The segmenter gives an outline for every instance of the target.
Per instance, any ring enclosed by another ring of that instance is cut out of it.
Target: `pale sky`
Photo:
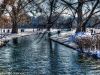
[[[3,1],[4,0],[0,0],[0,5]]]

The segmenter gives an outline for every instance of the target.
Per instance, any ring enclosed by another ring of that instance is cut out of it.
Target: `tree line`
[[[59,19],[62,15],[67,18],[70,17],[72,18],[70,22],[69,23],[65,22],[67,26],[68,26],[74,22],[77,22],[75,23],[76,25],[76,32],[80,32],[81,31],[85,32],[86,30],[86,26],[93,17],[97,17],[98,18],[94,18],[95,19],[95,23],[92,25],[93,27],[99,24],[100,22],[99,16],[100,10],[100,1],[98,0],[2,0],[2,2],[0,4],[0,27],[3,23],[4,22],[10,22],[10,24],[12,28],[12,33],[18,33],[18,25],[21,24],[30,24],[31,21],[32,23],[32,17],[38,17],[42,15],[45,17],[45,21],[42,23],[45,23],[45,26],[49,32],[50,28],[56,25],[57,27],[57,24],[60,20]],[[5,16],[7,16],[10,18],[5,18]],[[37,21],[40,22],[40,21],[41,20]],[[62,20],[64,19],[63,17]],[[64,21],[66,21],[65,19]]]

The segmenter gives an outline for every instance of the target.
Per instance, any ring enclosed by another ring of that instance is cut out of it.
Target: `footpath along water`
[[[99,75],[100,73],[100,60],[96,60],[91,58],[84,58],[80,56],[79,56],[77,52],[71,49],[61,45],[53,42],[53,51],[54,52],[50,53],[49,45],[47,41],[45,39],[40,42],[41,43],[36,43],[37,40],[39,40],[39,38],[35,41],[34,42],[34,38],[38,36],[36,35],[30,35],[32,36],[27,36],[18,38],[18,44],[14,45],[11,40],[5,47],[0,48],[0,75],[32,75]],[[53,56],[50,56],[51,55]]]

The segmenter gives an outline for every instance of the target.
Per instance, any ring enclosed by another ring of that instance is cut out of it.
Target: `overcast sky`
[[[0,0],[0,5],[3,1],[4,0]]]

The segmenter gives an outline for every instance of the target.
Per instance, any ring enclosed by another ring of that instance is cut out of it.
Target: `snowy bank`
[[[99,58],[100,58],[100,34],[93,34],[92,36],[92,34],[88,32],[84,33],[85,32],[80,32],[78,33],[73,35],[74,39],[73,39],[75,43],[80,47],[77,47],[81,49],[79,50],[85,53],[88,53],[92,55],[94,55]]]

